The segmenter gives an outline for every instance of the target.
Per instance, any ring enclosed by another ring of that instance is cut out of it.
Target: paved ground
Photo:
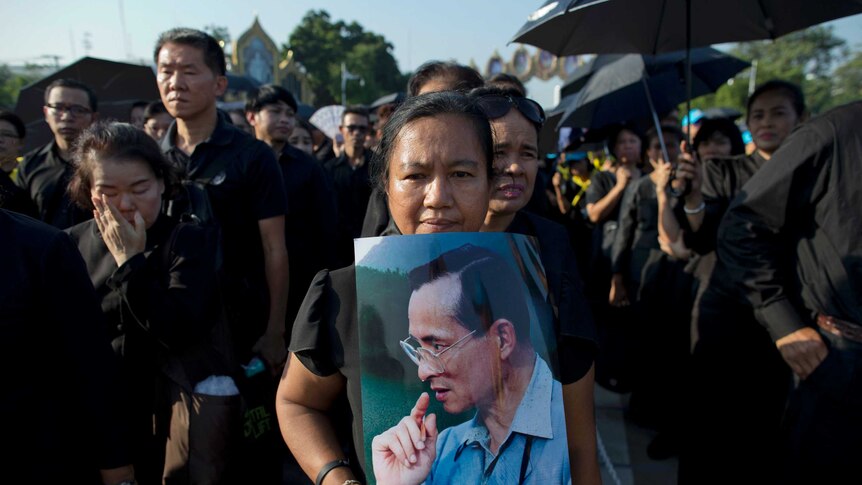
[[[596,386],[595,393],[598,436],[600,441],[600,463],[602,467],[603,485],[672,485],[676,483],[677,467],[678,463],[676,458],[659,461],[654,461],[647,457],[646,447],[655,435],[654,431],[637,426],[625,419],[624,412],[629,396],[625,394],[617,394]],[[602,444],[606,453],[601,453]],[[605,455],[609,463],[604,460]]]

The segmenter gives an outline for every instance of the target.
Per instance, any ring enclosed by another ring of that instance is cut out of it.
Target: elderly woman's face
[[[91,177],[91,197],[98,197],[105,196],[119,211],[123,218],[134,225],[134,214],[139,211],[147,229],[155,222],[159,214],[162,198],[165,188],[163,181],[157,178],[149,164],[142,160],[116,160],[108,158],[104,158],[95,161]]]
[[[387,182],[387,191],[390,212],[395,223],[403,234],[419,234],[439,232],[475,232],[481,229],[488,207],[490,190],[487,169],[487,161],[478,136],[472,122],[464,116],[445,114],[432,117],[426,117],[410,122],[401,129],[389,158],[389,176]]]

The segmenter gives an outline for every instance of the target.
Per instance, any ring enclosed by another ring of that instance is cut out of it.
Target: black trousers
[[[699,311],[699,339],[693,351],[686,381],[690,384],[684,408],[684,419],[679,470],[679,484],[755,483],[762,484],[781,483],[779,467],[781,452],[781,422],[791,382],[791,373],[767,332],[756,320],[751,309],[709,289],[701,299]]]
[[[862,344],[821,331],[821,335],[829,347],[828,355],[808,378],[801,382],[792,394],[783,428],[787,435],[785,462],[782,469],[787,471],[784,483],[850,483],[859,479],[858,463],[862,455]]]

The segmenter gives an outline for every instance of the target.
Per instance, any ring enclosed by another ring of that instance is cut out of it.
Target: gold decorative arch
[[[251,27],[247,30],[233,43],[232,62],[237,73],[251,77],[262,83],[273,83],[278,84],[280,80],[279,71],[279,49],[268,34],[264,31],[256,15]]]

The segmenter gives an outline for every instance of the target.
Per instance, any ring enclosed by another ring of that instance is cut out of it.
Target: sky
[[[2,0],[3,27],[0,31],[0,63],[16,65],[54,62],[42,56],[60,56],[59,63],[63,65],[86,55],[113,60],[150,60],[151,50],[159,33],[172,27],[183,26],[198,28],[213,24],[227,27],[234,39],[250,26],[256,14],[263,28],[278,45],[284,42],[308,10],[319,9],[327,10],[333,20],[356,21],[366,29],[381,34],[394,46],[393,53],[401,70],[406,72],[431,59],[454,60],[466,64],[473,60],[481,69],[496,51],[508,62],[518,45],[508,43],[532,11],[542,5],[542,0],[242,0],[228,2],[221,0],[92,0],[72,3],[67,0],[34,0],[22,1]],[[829,23],[835,26],[837,35],[846,39],[852,47],[862,48],[862,14]],[[545,106],[552,106],[554,85],[563,83],[558,77],[546,82],[535,80],[527,84],[531,96]]]

